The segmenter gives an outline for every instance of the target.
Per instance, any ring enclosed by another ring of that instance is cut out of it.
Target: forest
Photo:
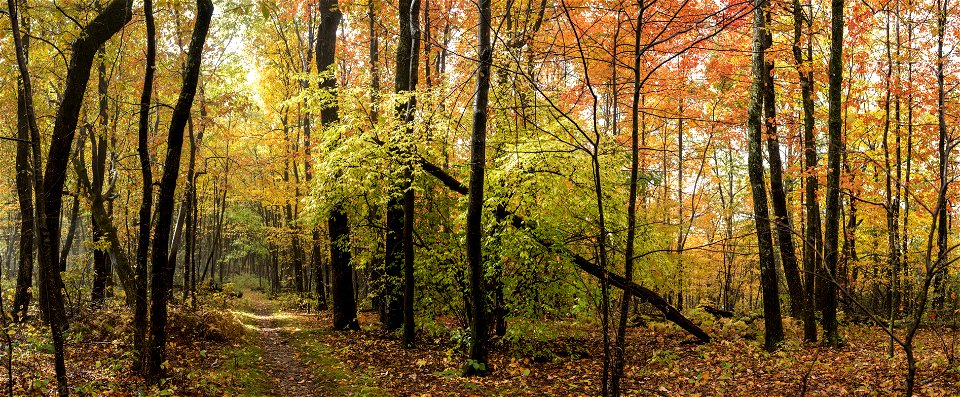
[[[0,160],[0,249],[0,396],[862,396],[885,395],[960,396],[960,228],[954,228],[960,197],[960,5],[942,0],[193,0],[6,0],[0,11]]]

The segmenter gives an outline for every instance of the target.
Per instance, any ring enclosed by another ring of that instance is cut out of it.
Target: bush
[[[175,306],[171,308],[169,315],[170,333],[171,340],[177,338],[219,342],[231,342],[240,340],[243,336],[245,331],[243,324],[236,319],[231,312],[204,308],[194,310],[184,307]]]

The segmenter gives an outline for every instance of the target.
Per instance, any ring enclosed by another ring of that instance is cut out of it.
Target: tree
[[[471,336],[468,361],[464,367],[465,375],[485,375],[488,371],[487,363],[489,330],[487,325],[486,300],[483,279],[483,254],[482,241],[483,235],[482,224],[484,187],[487,111],[490,82],[490,71],[492,62],[491,27],[491,0],[481,0],[478,4],[479,19],[477,45],[479,64],[476,76],[476,97],[473,108],[473,122],[470,148],[470,174],[466,230],[469,271],[470,306],[472,310],[470,329]]]
[[[164,169],[159,186],[156,211],[157,221],[154,230],[151,277],[150,338],[146,373],[148,382],[158,385],[164,373],[167,315],[167,304],[172,286],[169,283],[173,269],[168,253],[175,195],[185,128],[190,117],[190,112],[198,85],[203,49],[213,12],[213,3],[209,0],[198,0],[196,19],[190,42],[185,71],[179,96],[171,118],[167,140],[167,150]]]
[[[33,174],[39,164],[31,164],[31,133],[27,110],[27,98],[25,94],[21,75],[18,80],[17,95],[17,126],[16,177],[17,199],[20,210],[21,219],[17,278],[15,296],[10,313],[14,320],[18,321],[26,316],[32,295],[31,290],[33,279],[35,221],[32,194],[34,188],[33,181]],[[22,52],[24,60],[24,64],[28,64],[29,52],[29,34],[22,38]],[[24,30],[29,33],[29,20],[23,19]]]
[[[349,218],[342,203],[336,203],[329,213],[327,221],[330,239],[330,252],[333,310],[333,328],[339,330],[360,330],[357,318],[357,309],[353,286],[353,272],[351,260],[350,233]],[[339,121],[339,107],[337,103],[337,83],[336,72],[333,68],[336,51],[337,30],[342,16],[337,0],[323,0],[319,3],[320,19],[318,28],[316,57],[317,61],[317,69],[321,76],[319,88],[332,96],[331,103],[325,103],[320,112],[321,124],[324,128],[333,128]]]
[[[113,0],[105,6],[99,14],[84,27],[78,39],[73,42],[70,65],[63,85],[64,89],[54,122],[44,173],[34,172],[34,185],[37,220],[37,250],[40,279],[40,300],[46,320],[50,325],[55,354],[55,368],[59,395],[65,396],[69,393],[64,362],[64,342],[63,333],[67,326],[64,310],[62,283],[59,272],[60,207],[62,202],[62,193],[66,178],[67,168],[80,110],[96,51],[130,20],[132,4],[127,0]],[[33,92],[24,44],[20,32],[17,5],[14,0],[7,0],[8,14],[10,20],[19,73],[24,95],[24,108],[30,131],[35,171],[40,169],[40,135],[33,97]]]
[[[841,115],[841,91],[843,67],[842,61],[844,20],[843,18],[844,0],[831,0],[831,49],[829,63],[828,108],[828,161],[824,235],[824,270],[821,281],[823,285],[820,300],[823,304],[822,310],[823,314],[824,344],[835,347],[839,345],[839,337],[837,329],[837,308],[836,285],[837,264],[839,260],[840,186],[841,156],[843,126]]]
[[[766,28],[763,0],[758,0],[754,9],[753,32],[752,65],[753,74],[747,123],[749,139],[748,160],[748,168],[754,208],[754,219],[758,243],[764,313],[765,337],[765,350],[770,351],[776,350],[783,339],[783,332],[772,238],[764,177],[761,146],[762,138],[762,125],[761,116],[764,99],[764,91],[773,87],[765,88],[764,77],[767,67],[764,60],[764,51],[769,46],[768,37],[765,32]]]
[[[806,16],[799,0],[793,2],[794,36],[792,51],[800,82],[803,117],[803,143],[805,179],[804,184],[805,225],[803,235],[804,310],[803,316],[804,326],[804,340],[812,342],[817,340],[817,332],[815,318],[815,287],[817,272],[822,262],[822,240],[819,202],[817,193],[819,180],[814,172],[817,166],[818,158],[814,128],[813,70],[810,64],[812,60],[812,16]],[[807,19],[808,37],[805,57],[801,43],[803,36],[803,22]]]
[[[144,78],[139,105],[138,121],[137,150],[141,174],[141,204],[138,214],[138,223],[137,246],[135,257],[136,267],[136,286],[134,312],[134,339],[135,359],[134,367],[143,372],[147,352],[147,329],[148,325],[147,314],[148,307],[147,286],[147,272],[150,237],[150,227],[153,193],[153,182],[151,162],[148,143],[150,106],[156,65],[156,37],[153,10],[153,0],[144,0],[144,13],[147,42]]]

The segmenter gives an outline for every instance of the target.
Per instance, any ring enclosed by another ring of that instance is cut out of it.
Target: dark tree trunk
[[[91,128],[90,132],[91,152],[91,195],[102,196],[106,169],[107,145],[107,138],[109,122],[108,105],[108,82],[103,48],[99,52],[101,59],[98,68],[98,85],[100,137]],[[94,307],[101,307],[107,294],[106,290],[108,281],[112,275],[110,269],[108,256],[106,250],[97,249],[93,250],[93,262],[94,274],[91,292],[91,302]],[[98,223],[91,214],[91,221],[92,241],[97,242],[104,238],[103,226]],[[64,251],[63,259],[65,264],[66,254]]]
[[[812,50],[811,39],[808,31],[806,59],[801,47],[803,19],[807,18],[808,30],[811,25],[810,16],[805,16],[800,0],[795,0],[793,4],[794,32],[793,53],[800,81],[803,113],[803,132],[805,183],[804,201],[806,218],[803,243],[803,251],[804,295],[805,301],[803,317],[804,325],[804,340],[811,342],[817,341],[817,332],[815,319],[816,303],[815,295],[816,273],[822,262],[822,239],[819,201],[817,196],[818,180],[815,171],[818,161],[818,156],[816,147],[813,93],[813,72],[804,66],[812,59]]]
[[[936,68],[937,94],[938,144],[938,175],[941,187],[948,183],[949,160],[948,155],[950,143],[950,138],[947,131],[946,112],[945,64],[947,59],[943,49],[948,9],[947,4],[948,0],[937,0],[937,49]],[[942,309],[946,297],[945,280],[948,270],[947,254],[948,250],[947,242],[948,230],[947,216],[949,204],[949,200],[943,200],[945,204],[938,207],[939,211],[936,215],[936,240],[937,254],[934,266],[932,310],[936,311]]]
[[[330,239],[330,254],[332,286],[331,291],[333,303],[333,327],[338,330],[359,330],[356,301],[354,293],[353,268],[351,261],[350,232],[349,220],[342,203],[338,203],[329,213],[328,224]],[[316,57],[318,74],[331,70],[334,64],[336,48],[337,31],[342,15],[337,0],[321,0],[319,5],[320,11],[320,21],[318,29]],[[325,127],[332,126],[339,122],[339,107],[334,100],[334,104],[325,106],[321,111],[321,125]],[[319,87],[335,95],[337,88],[336,73],[321,80]]]
[[[62,281],[57,270],[62,193],[66,178],[69,157],[80,111],[96,52],[102,45],[125,25],[131,18],[132,1],[126,0],[113,0],[87,25],[72,44],[71,60],[68,69],[60,104],[55,117],[46,166],[42,178],[38,172],[34,172],[34,180],[37,217],[37,247],[40,278],[40,300],[50,324],[55,354],[55,368],[59,394],[64,396],[69,393],[64,363],[63,334],[67,324],[64,312]],[[35,170],[39,170],[40,135],[33,103],[33,92],[19,28],[18,10],[14,0],[7,0],[8,14],[11,24],[20,75],[24,90],[25,106],[30,131]]]
[[[313,273],[313,277],[317,298],[317,311],[327,310],[326,291],[322,275],[323,259],[323,247],[319,225],[315,226],[311,232],[311,260],[310,265]],[[304,173],[309,187],[313,178],[312,137],[311,123],[312,115],[308,110],[304,116],[303,122],[304,142]],[[309,74],[313,61],[314,47],[316,39],[312,24],[313,18],[311,13],[311,23],[308,29],[308,54],[303,60],[303,69],[305,74]],[[309,79],[302,79],[301,84],[304,89],[309,89]],[[303,107],[307,108],[305,100]]]
[[[156,53],[156,37],[153,10],[153,0],[144,0],[143,8],[147,43],[144,78],[139,106],[137,151],[141,169],[141,204],[138,214],[137,250],[135,255],[136,271],[136,291],[134,301],[134,368],[141,373],[145,370],[144,362],[147,355],[147,330],[148,326],[147,311],[147,265],[149,251],[151,214],[153,198],[152,191],[153,180],[148,140],[150,105],[155,71]]]
[[[764,52],[768,45],[766,38],[766,26],[763,8],[765,1],[758,0],[754,13],[753,35],[754,34],[752,62],[753,80],[750,92],[750,102],[748,113],[749,146],[748,151],[748,170],[752,194],[754,211],[754,219],[756,227],[761,275],[761,286],[763,298],[765,333],[765,350],[770,351],[776,350],[783,339],[783,332],[773,245],[767,202],[767,195],[765,186],[761,143],[763,139],[762,132],[763,83],[765,70]]]
[[[404,291],[400,287],[405,281],[406,252],[413,252],[412,247],[406,247],[407,243],[404,237],[406,225],[412,226],[412,219],[408,222],[405,218],[414,216],[414,196],[411,190],[412,176],[408,164],[400,163],[402,177],[396,182],[387,205],[386,220],[387,225],[384,276],[382,289],[383,308],[381,312],[381,320],[385,329],[392,330],[399,328],[404,323]],[[412,93],[416,88],[418,73],[419,45],[419,0],[400,0],[398,4],[399,10],[399,41],[397,45],[395,87],[397,93]],[[393,139],[391,149],[398,158],[406,158],[411,146],[408,135],[412,132],[408,126],[402,131],[406,136]],[[414,117],[415,98],[411,95],[397,105],[396,114],[405,123],[410,123]]]
[[[415,192],[412,186],[412,163],[407,161],[405,176],[406,187],[404,191],[403,208],[404,217],[402,242],[403,252],[403,283],[404,287],[403,300],[403,339],[406,346],[411,347],[415,340],[415,315],[414,311],[415,295],[414,258],[414,244],[413,240],[415,208]],[[420,0],[412,0],[408,13],[410,42],[408,91],[413,92],[416,88],[419,70],[418,65],[420,42],[419,12],[420,6]],[[413,134],[409,124],[413,121],[416,103],[416,98],[411,96],[407,101],[403,114],[403,117],[407,124],[406,131],[407,135]]]
[[[469,267],[470,304],[472,311],[470,328],[471,336],[468,361],[464,367],[465,375],[485,375],[490,370],[487,366],[488,346],[488,334],[486,306],[486,296],[483,286],[484,271],[482,242],[483,236],[482,215],[484,210],[483,205],[487,116],[488,100],[492,59],[491,30],[491,0],[479,0],[478,48],[479,64],[476,78],[477,86],[473,112],[473,121],[471,143],[470,174],[466,228],[467,252]]]
[[[791,316],[798,319],[802,318],[804,303],[804,292],[793,239],[793,231],[783,181],[783,166],[780,154],[780,147],[777,133],[774,76],[774,65],[773,61],[766,61],[763,76],[763,112],[767,130],[766,135],[768,158],[770,169],[770,194],[779,246],[782,265],[789,292]],[[766,39],[768,43],[772,41],[770,34],[765,32]]]
[[[627,239],[625,245],[625,257],[624,277],[626,281],[632,282],[634,269],[634,254],[636,235],[636,212],[638,197],[639,154],[640,122],[640,106],[642,81],[640,73],[640,65],[642,53],[641,46],[641,41],[644,19],[645,1],[641,0],[634,35],[634,55],[631,118],[631,159],[628,200],[627,205]],[[623,293],[621,297],[616,338],[616,346],[612,374],[610,382],[610,392],[612,396],[619,396],[621,392],[621,380],[624,374],[626,339],[626,331],[629,307],[632,300],[629,294]]]
[[[145,370],[144,364],[147,353],[147,330],[148,326],[147,313],[147,266],[150,238],[150,227],[152,204],[152,172],[148,142],[150,105],[153,87],[153,82],[155,70],[156,48],[155,29],[153,13],[153,0],[144,0],[144,11],[146,26],[147,46],[144,82],[139,105],[138,126],[138,143],[137,150],[141,168],[141,196],[142,200],[138,215],[137,249],[135,258],[136,266],[136,291],[134,301],[134,368],[141,373]]]
[[[16,288],[11,315],[14,321],[20,321],[26,316],[32,295],[33,275],[34,242],[35,220],[32,194],[33,188],[33,174],[34,166],[31,162],[30,128],[26,110],[26,99],[24,91],[22,78],[18,79],[17,132],[16,173],[17,198],[21,216],[19,250]],[[29,45],[29,39],[27,35],[23,39],[23,55],[25,59],[28,55]],[[29,27],[24,20],[24,30],[29,32]]]
[[[151,286],[150,333],[149,353],[147,363],[147,379],[150,384],[158,384],[163,375],[163,364],[166,360],[165,355],[167,311],[167,303],[171,288],[169,284],[172,271],[168,254],[175,195],[185,128],[190,116],[190,111],[197,90],[203,49],[213,12],[213,3],[209,0],[198,0],[196,20],[189,47],[186,66],[179,98],[172,114],[167,140],[167,152],[157,200],[157,218],[154,235],[152,258]]]
[[[822,304],[824,341],[829,346],[836,346],[840,343],[837,328],[836,272],[839,257],[840,183],[842,136],[843,121],[841,117],[842,61],[844,13],[844,0],[831,0],[832,15],[831,24],[831,51],[829,63],[828,114],[828,167],[825,218],[824,243],[824,268],[819,300]]]
[[[645,0],[640,0],[634,35],[634,54],[631,114],[631,155],[629,187],[629,193],[627,205],[627,239],[625,245],[625,256],[624,279],[629,282],[633,282],[635,239],[636,241],[636,213],[638,197],[638,187],[640,135],[640,106],[642,82],[640,69],[642,52],[641,47],[641,40],[644,20]],[[611,395],[619,397],[621,390],[621,380],[624,374],[626,339],[626,334],[629,306],[632,299],[626,291],[621,297],[619,312],[619,320],[616,337],[616,345],[610,389]]]

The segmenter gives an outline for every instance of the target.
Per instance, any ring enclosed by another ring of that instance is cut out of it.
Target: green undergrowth
[[[215,360],[222,363],[219,367],[207,369],[194,369],[186,375],[194,389],[204,395],[255,396],[262,396],[269,393],[270,387],[267,374],[263,371],[262,360],[262,350],[254,344],[244,344],[225,348],[213,354],[217,356]],[[200,350],[201,357],[208,354],[205,350]]]

